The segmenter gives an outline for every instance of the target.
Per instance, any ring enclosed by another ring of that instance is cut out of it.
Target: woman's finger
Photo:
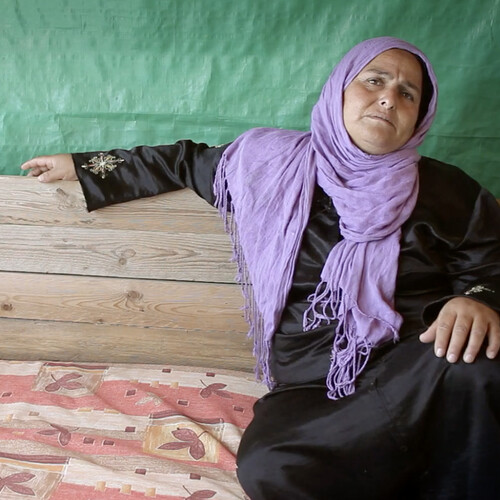
[[[467,363],[472,363],[476,358],[483,344],[488,332],[488,323],[485,321],[483,316],[477,315],[475,317],[471,327],[465,351],[463,356],[463,360]]]
[[[493,359],[497,356],[500,351],[500,322],[493,320],[490,324],[488,335],[488,343],[487,347],[486,354],[489,359]]]
[[[443,308],[436,321],[436,338],[434,344],[435,355],[442,358],[447,353],[451,336],[453,331],[456,319],[456,314],[449,312]]]

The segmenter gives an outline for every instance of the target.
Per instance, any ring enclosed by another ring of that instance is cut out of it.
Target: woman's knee
[[[474,393],[481,392],[485,394],[500,394],[500,359],[489,360],[485,355],[479,357],[474,363],[468,364],[461,361],[448,365],[445,376],[445,387],[449,390],[464,392],[473,391]]]
[[[274,452],[272,448],[257,437],[251,436],[245,432],[238,451],[237,460],[237,475],[241,485],[249,497],[253,499],[281,498],[287,486],[282,474],[283,468],[283,462],[278,453]]]

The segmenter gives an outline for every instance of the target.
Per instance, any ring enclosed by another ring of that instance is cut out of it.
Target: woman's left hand
[[[434,342],[434,350],[437,357],[445,357],[451,363],[456,363],[463,351],[463,360],[468,363],[472,363],[475,359],[486,338],[487,340],[486,356],[491,359],[496,357],[500,349],[500,315],[489,307],[475,300],[464,297],[455,297],[447,302],[442,308],[437,318],[427,330],[420,335],[420,340],[425,343]]]

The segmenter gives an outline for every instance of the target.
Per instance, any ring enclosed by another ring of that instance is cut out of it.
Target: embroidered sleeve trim
[[[103,179],[121,163],[125,160],[109,154],[100,153],[96,156],[95,156],[88,161],[88,163],[82,165],[82,168],[90,170],[94,175],[99,175]]]
[[[464,292],[465,295],[471,295],[479,293],[486,292],[495,293],[495,291],[486,287],[487,286],[481,285],[477,285]]]

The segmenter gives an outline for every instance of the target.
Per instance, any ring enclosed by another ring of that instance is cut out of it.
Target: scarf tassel
[[[215,205],[224,223],[224,229],[231,239],[233,251],[232,261],[236,262],[237,268],[236,282],[240,284],[244,301],[243,311],[245,320],[249,325],[248,337],[254,339],[253,354],[256,360],[255,373],[256,379],[265,383],[271,390],[275,385],[271,376],[269,363],[271,346],[270,341],[265,339],[263,318],[258,309],[255,299],[251,282],[241,246],[234,216],[234,207],[229,198],[226,176],[226,170],[227,160],[224,155],[217,170],[214,182],[214,190],[216,194]]]
[[[333,290],[327,286],[326,282],[321,282],[318,286],[316,292],[308,298],[310,305],[304,314],[303,327],[304,331],[309,331],[323,324],[329,324],[333,321],[337,321],[334,341],[332,347],[330,368],[327,376],[328,398],[336,400],[355,393],[355,380],[365,367],[370,357],[372,346],[366,339],[359,338],[356,334],[355,323],[350,312],[356,306],[346,297],[342,298],[342,292],[340,288]]]

